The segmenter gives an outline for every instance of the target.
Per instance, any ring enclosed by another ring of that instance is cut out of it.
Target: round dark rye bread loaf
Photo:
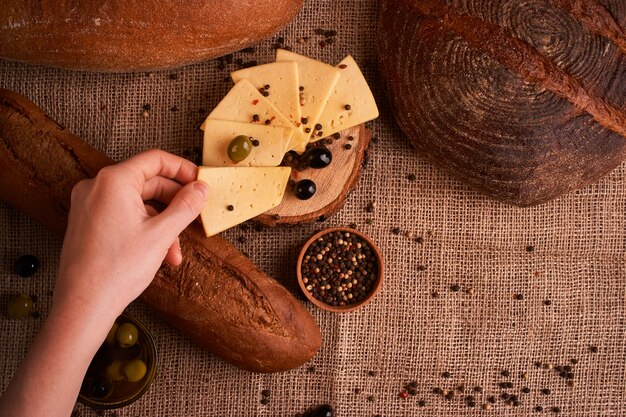
[[[58,0],[4,0],[0,9],[0,57],[32,63],[72,69],[99,71],[132,71],[174,67],[223,55],[247,47],[271,36],[291,21],[302,5],[302,0],[141,0],[84,0],[80,1]]]
[[[597,180],[619,165],[626,157],[626,0],[397,0],[383,2],[379,26],[378,44],[381,70],[390,94],[396,120],[419,152],[470,185],[496,199],[509,203],[524,206],[539,204]]]

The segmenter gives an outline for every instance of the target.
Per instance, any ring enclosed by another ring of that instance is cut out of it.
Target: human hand
[[[93,179],[81,181],[73,188],[68,225],[61,254],[59,271],[54,293],[53,306],[72,304],[81,312],[86,308],[100,314],[106,314],[103,321],[111,321],[150,284],[164,259],[172,265],[178,265],[182,259],[177,237],[186,226],[196,218],[204,205],[208,191],[206,184],[195,181],[198,167],[185,159],[157,150],[151,150],[104,169]],[[160,213],[145,204],[146,200],[155,200],[169,205]]]

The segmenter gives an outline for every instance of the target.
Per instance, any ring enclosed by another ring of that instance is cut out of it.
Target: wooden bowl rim
[[[380,291],[382,285],[384,273],[384,262],[381,252],[371,238],[359,231],[348,227],[331,227],[322,230],[312,235],[303,245],[300,251],[297,262],[297,279],[301,290],[309,301],[319,308],[328,311],[338,313],[345,313],[354,311],[370,303]],[[317,299],[307,291],[305,285],[302,280],[302,276],[301,269],[304,256],[310,245],[320,237],[336,231],[343,232],[348,232],[357,236],[367,242],[375,253],[378,266],[378,270],[376,282],[373,288],[367,296],[358,303],[347,306],[332,306]]]

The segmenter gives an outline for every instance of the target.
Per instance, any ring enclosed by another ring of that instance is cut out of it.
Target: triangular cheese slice
[[[335,133],[377,118],[379,114],[373,95],[363,75],[358,66],[352,57],[348,55],[337,67],[340,71],[341,75],[318,121],[323,127],[324,137],[330,136]],[[316,137],[314,140],[322,139]]]
[[[277,49],[277,62],[292,61],[298,64],[299,87],[303,87],[300,93],[302,117],[307,120],[307,124],[303,123],[300,127],[303,133],[294,136],[294,143],[292,143],[292,148],[299,153],[303,153],[311,137],[320,138],[327,136],[324,131],[324,127],[318,131],[315,128],[319,118],[340,76],[340,70],[324,63],[283,49]]]
[[[238,70],[231,73],[231,77],[235,83],[243,79],[248,80],[256,89],[265,91],[265,97],[296,126],[300,124],[301,114],[301,110],[299,100],[298,65],[294,62],[276,62]]]
[[[249,123],[266,124],[285,127],[293,127],[292,123],[274,106],[265,98],[259,92],[248,80],[241,80],[233,86],[233,87],[209,115],[205,121],[210,119],[215,120],[222,120]],[[200,129],[204,130],[204,122]],[[259,121],[255,121],[255,114]]]
[[[260,167],[277,166],[281,163],[295,129],[276,126],[216,120],[206,120],[204,134],[203,161],[202,165],[215,167],[242,166],[256,166]],[[233,162],[228,155],[228,148],[232,140],[238,135],[245,135],[258,142],[258,146],[253,146],[248,157],[239,163]]]
[[[291,168],[287,167],[200,167],[198,173],[198,180],[205,182],[209,188],[209,197],[201,213],[201,217],[206,235],[210,237],[259,215],[279,205],[282,200],[290,174]]]

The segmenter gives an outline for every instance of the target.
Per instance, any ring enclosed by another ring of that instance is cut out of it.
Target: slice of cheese
[[[372,93],[363,75],[358,66],[352,57],[348,56],[338,65],[341,75],[318,121],[323,127],[324,136],[326,137],[343,130],[377,118],[380,115]],[[320,140],[317,136],[314,140]],[[345,110],[348,105],[349,110]]]
[[[290,175],[291,168],[287,167],[200,167],[198,173],[198,180],[205,182],[209,188],[209,197],[201,213],[201,218],[207,237],[217,234],[265,212],[280,204]]]
[[[274,106],[265,98],[261,94],[250,82],[244,79],[236,83],[233,87],[209,115],[206,120],[222,120],[248,123],[267,124],[268,120],[270,125],[286,127],[293,127],[292,123]],[[258,116],[259,122],[253,122],[255,114]],[[200,129],[204,130],[204,122]]]
[[[299,100],[298,65],[294,62],[275,62],[240,70],[230,73],[231,77],[235,83],[243,79],[247,80],[258,90],[263,89],[267,94],[266,98],[295,125],[299,125],[301,117],[301,111]]]
[[[215,167],[242,166],[278,166],[281,162],[289,144],[293,133],[296,129],[269,125],[235,122],[219,120],[207,120],[205,124],[203,154],[203,165]],[[238,135],[244,135],[258,141],[258,146],[253,146],[248,157],[239,163],[233,162],[228,155],[228,148],[232,140]]]
[[[312,135],[316,138],[325,137],[324,126],[320,131],[322,136],[318,136],[319,132],[315,130],[315,126],[340,76],[340,70],[324,63],[286,50],[277,49],[277,62],[292,61],[298,64],[299,87],[303,87],[300,92],[302,117],[307,119],[307,123],[300,126],[302,133],[294,136],[292,147],[297,152],[303,152]],[[310,132],[305,131],[310,128]]]

